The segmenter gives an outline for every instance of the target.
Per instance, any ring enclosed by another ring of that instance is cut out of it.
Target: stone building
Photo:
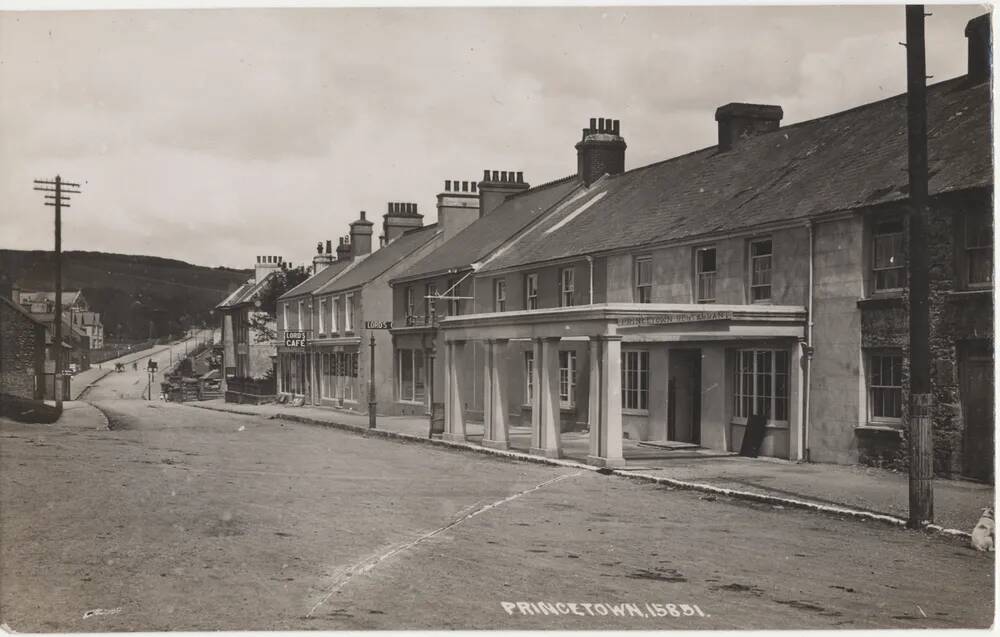
[[[730,103],[714,112],[719,132],[717,145],[624,172],[625,143],[616,120],[592,120],[577,148],[577,175],[564,183],[565,191],[538,211],[471,249],[467,239],[493,221],[488,213],[427,257],[426,261],[395,279],[395,319],[412,314],[409,288],[439,276],[460,278],[458,284],[423,292],[429,298],[469,297],[435,322],[435,401],[443,401],[446,438],[463,439],[466,419],[482,419],[487,445],[506,446],[512,423],[530,426],[533,452],[560,456],[560,434],[574,420],[590,430],[590,461],[604,465],[621,465],[623,437],[669,446],[677,443],[738,451],[748,430],[760,428],[760,453],[799,461],[904,463],[908,395],[906,97],[901,95],[785,127],[779,106]],[[992,242],[993,171],[990,138],[989,28],[986,16],[968,25],[969,73],[928,87],[931,214],[932,328],[935,471],[992,480],[993,421]],[[493,215],[520,199],[540,194],[529,189],[506,198]],[[395,328],[397,351],[406,346],[409,327]],[[445,254],[472,255],[450,263]]]
[[[35,318],[18,303],[0,293],[0,395],[4,395],[31,400],[41,400],[44,395],[44,388],[46,352],[46,326]]]

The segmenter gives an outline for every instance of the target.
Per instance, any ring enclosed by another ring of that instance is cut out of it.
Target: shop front
[[[622,438],[678,447],[685,445],[738,452],[749,425],[764,427],[760,455],[797,459],[803,458],[805,417],[802,410],[806,362],[804,351],[806,312],[804,307],[759,305],[718,306],[667,304],[608,304],[452,317],[441,321],[445,439],[464,440],[467,406],[472,382],[483,382],[484,445],[507,448],[513,401],[523,395],[533,453],[558,458],[567,405],[572,403],[590,432],[589,463],[605,466],[623,466]],[[484,350],[481,381],[461,372],[474,342]]]

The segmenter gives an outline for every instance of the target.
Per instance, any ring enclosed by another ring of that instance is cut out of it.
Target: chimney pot
[[[493,169],[492,174],[492,181],[496,182],[499,181],[499,171]]]
[[[590,122],[589,131],[594,132],[597,127],[597,118],[590,118]]]
[[[500,181],[503,182],[507,182],[508,180],[508,172],[506,171],[501,171],[501,176]]]
[[[450,191],[451,189],[451,180],[445,180],[445,191]]]
[[[462,192],[468,192],[469,188],[469,182],[467,181],[462,181]]]
[[[523,171],[518,171],[516,174],[516,179],[517,183],[523,183]]]
[[[598,132],[603,133],[605,132],[605,118],[602,117],[598,119]]]
[[[978,81],[988,79],[991,71],[991,27],[990,20],[991,14],[987,13],[974,18],[968,22],[964,32],[967,39],[967,74],[969,78]]]
[[[489,181],[490,179],[490,171],[484,169],[483,180],[484,181]]]
[[[323,244],[321,240],[320,242],[318,242],[316,247],[317,251],[317,254],[322,254],[323,252]]]
[[[360,219],[363,221],[367,220],[366,219],[366,211],[362,210],[360,213]]]
[[[326,240],[326,254],[330,254],[332,250],[332,244],[331,240]]]

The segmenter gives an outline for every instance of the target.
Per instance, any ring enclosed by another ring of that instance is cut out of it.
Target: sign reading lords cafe
[[[732,312],[718,311],[714,312],[671,312],[624,317],[618,320],[619,327],[640,327],[709,321],[728,320],[733,318]]]
[[[284,343],[286,347],[306,347],[307,338],[306,331],[302,330],[296,331],[285,331],[284,336]]]

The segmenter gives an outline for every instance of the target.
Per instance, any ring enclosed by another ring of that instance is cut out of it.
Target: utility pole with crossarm
[[[63,207],[69,207],[70,194],[80,194],[80,184],[64,182],[58,174],[54,180],[34,180],[34,190],[46,192],[45,199],[51,201],[46,201],[44,205],[55,207],[55,309],[54,332],[54,361],[53,392],[57,408],[62,408],[62,350],[62,322],[61,231],[61,211]]]

